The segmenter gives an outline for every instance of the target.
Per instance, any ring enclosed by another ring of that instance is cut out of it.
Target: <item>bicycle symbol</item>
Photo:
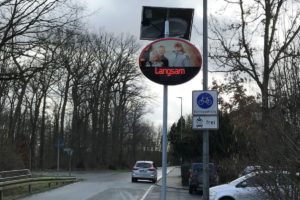
[[[203,93],[199,95],[197,99],[197,102],[198,106],[204,109],[206,109],[212,106],[213,104],[213,97],[208,93]]]

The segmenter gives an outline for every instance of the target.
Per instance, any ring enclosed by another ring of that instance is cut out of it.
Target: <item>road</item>
[[[99,172],[73,173],[72,175],[84,180],[78,182],[38,194],[33,194],[20,200],[92,200],[158,200],[160,193],[160,181],[156,184],[146,181],[140,181],[137,183],[131,183],[131,172],[116,172],[109,171],[105,172]],[[202,199],[199,195],[190,196],[187,191],[180,186],[180,168],[170,168],[168,170],[168,179],[167,200],[185,200]],[[158,178],[161,179],[161,171],[159,168],[158,173]]]

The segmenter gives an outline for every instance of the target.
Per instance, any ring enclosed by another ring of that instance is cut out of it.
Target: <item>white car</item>
[[[137,161],[134,166],[132,170],[132,182],[136,182],[139,180],[151,180],[154,184],[157,180],[157,168],[154,163],[153,161]]]
[[[261,180],[263,179],[258,179],[263,176],[268,175],[268,173],[260,173],[252,172],[233,181],[227,184],[220,185],[218,186],[212,187],[209,189],[210,195],[210,200],[263,200],[267,199],[263,189],[257,180]]]

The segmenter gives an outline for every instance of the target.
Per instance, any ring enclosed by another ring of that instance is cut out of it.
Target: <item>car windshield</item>
[[[261,170],[261,166],[248,166],[242,171],[241,175],[245,175],[250,173],[253,172]]]
[[[253,173],[246,175],[238,178],[228,183],[231,185],[234,185],[235,186],[240,183],[244,181],[248,178],[253,176]]]
[[[193,164],[192,167],[193,171],[196,172],[202,172],[203,170],[203,164],[201,163],[197,164]],[[214,165],[213,164],[209,164],[209,169],[210,173],[213,173],[214,171]]]
[[[151,168],[152,166],[152,164],[148,163],[138,163],[137,162],[136,167],[141,168]]]
[[[272,174],[266,173],[262,173],[252,172],[248,174],[238,178],[230,182],[229,184],[237,186],[235,185],[237,185],[244,181],[248,180],[253,179],[252,182],[254,181],[259,185],[266,185],[266,181],[267,179],[269,183],[267,184],[274,184],[274,176],[273,178]]]

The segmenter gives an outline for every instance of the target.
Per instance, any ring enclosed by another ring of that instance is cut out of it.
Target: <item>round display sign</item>
[[[196,47],[189,42],[183,39],[175,38],[165,38],[156,40],[148,45],[143,49],[139,58],[139,65],[142,72],[147,78],[157,83],[165,85],[175,85],[184,83],[192,79],[200,70],[202,63],[202,58],[200,53]]]

